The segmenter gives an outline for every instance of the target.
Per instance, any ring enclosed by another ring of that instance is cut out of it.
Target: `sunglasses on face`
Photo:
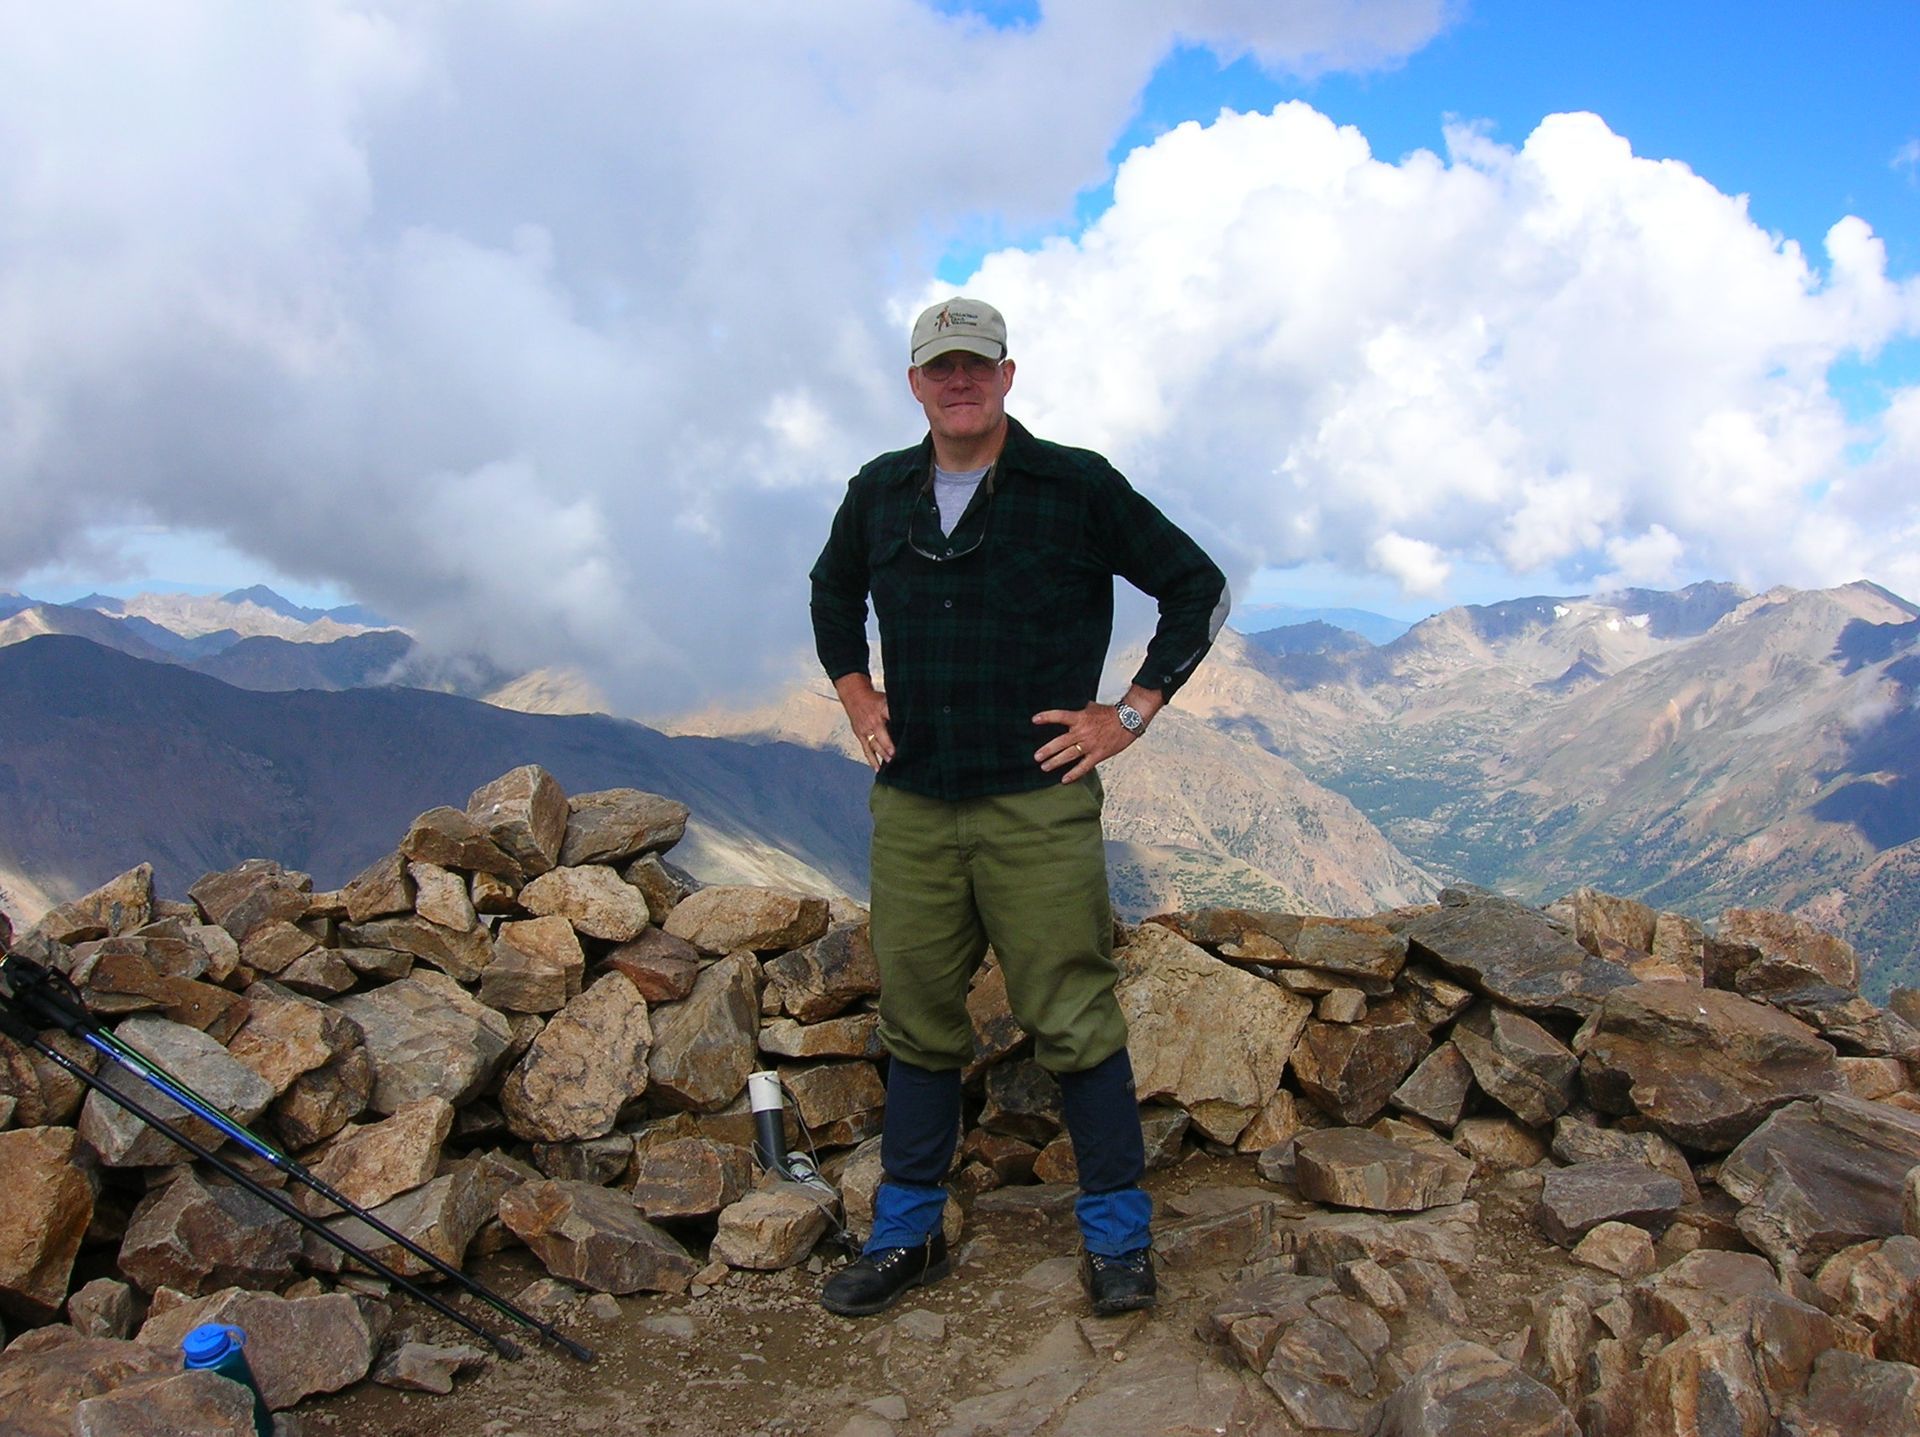
[[[953,376],[957,370],[970,379],[983,381],[992,376],[1003,361],[990,359],[976,354],[961,352],[948,352],[932,359],[917,367],[924,376],[937,382],[942,382]]]

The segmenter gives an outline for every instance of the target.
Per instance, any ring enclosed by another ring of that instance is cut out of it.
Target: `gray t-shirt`
[[[965,471],[948,471],[936,465],[934,469],[934,490],[943,533],[951,534],[991,465]]]

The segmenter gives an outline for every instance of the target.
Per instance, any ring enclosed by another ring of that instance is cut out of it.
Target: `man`
[[[941,1214],[959,1126],[962,1067],[974,1056],[965,993],[990,943],[999,958],[1015,1017],[1034,1039],[1037,1061],[1058,1079],[1079,1174],[1083,1278],[1097,1314],[1150,1306],[1155,1297],[1142,1137],[1115,980],[1096,766],[1136,742],[1207,650],[1227,613],[1226,579],[1208,557],[1097,454],[1036,440],[1003,407],[1014,377],[1002,315],[982,302],[957,297],[921,313],[912,330],[908,382],[930,429],[919,446],[878,457],[853,477],[813,573],[811,610],[819,655],[877,780],[872,791],[871,937],[881,971],[880,1034],[889,1052],[888,1094],[874,1227],[861,1258],[827,1280],[822,1305],[843,1316],[873,1313],[949,1270]],[[1118,704],[1095,701],[1111,630],[1115,574],[1160,600],[1160,620],[1140,670]],[[887,692],[871,682],[866,624],[868,594],[878,619]]]

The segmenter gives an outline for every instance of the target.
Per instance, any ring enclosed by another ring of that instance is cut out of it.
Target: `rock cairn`
[[[1118,933],[1119,985],[1152,1163],[1166,1166],[1192,1146],[1248,1155],[1265,1184],[1241,1201],[1158,1225],[1161,1264],[1234,1274],[1207,1303],[1201,1334],[1298,1430],[1394,1434],[1860,1434],[1920,1430],[1920,1040],[1910,993],[1885,1011],[1859,996],[1856,957],[1840,941],[1779,912],[1730,910],[1715,927],[1584,889],[1543,910],[1463,887],[1432,905],[1357,920],[1221,909],[1163,915]],[[700,886],[662,857],[686,830],[683,805],[631,789],[568,797],[545,770],[527,766],[415,821],[395,849],[334,893],[266,859],[201,878],[181,903],[156,897],[147,866],[45,916],[16,947],[68,974],[119,1038],[296,1154],[316,1175],[453,1265],[524,1244],[567,1291],[697,1293],[737,1269],[801,1264],[836,1222],[860,1237],[870,1219],[885,1091],[865,914],[849,903],[761,888]],[[241,1324],[274,1409],[366,1379],[443,1393],[484,1355],[414,1339],[388,1293],[305,1232],[30,1052],[0,1038],[0,1313],[16,1332],[0,1359],[0,1410],[20,1433],[249,1431],[228,1387],[177,1369],[179,1338],[204,1320]],[[949,1214],[1070,1210],[1074,1168],[1053,1080],[1034,1063],[991,958],[969,996],[977,1047]],[[1479,1251],[1480,1198],[1524,1193],[1535,1225],[1584,1274],[1533,1294],[1531,1321],[1501,1334],[1471,1331],[1457,1286],[1499,1260]],[[793,1145],[818,1151],[843,1205],[756,1172],[745,1079],[762,1066],[783,1076]],[[425,1265],[351,1218],[330,1220],[410,1278]],[[91,1069],[88,1049],[48,1038]]]

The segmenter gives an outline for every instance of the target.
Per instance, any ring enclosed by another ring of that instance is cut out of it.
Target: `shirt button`
[[[951,609],[953,606],[953,600],[950,598],[944,601],[944,608]]]
[[[943,714],[951,714],[952,710],[951,705],[943,705],[942,710]]]

